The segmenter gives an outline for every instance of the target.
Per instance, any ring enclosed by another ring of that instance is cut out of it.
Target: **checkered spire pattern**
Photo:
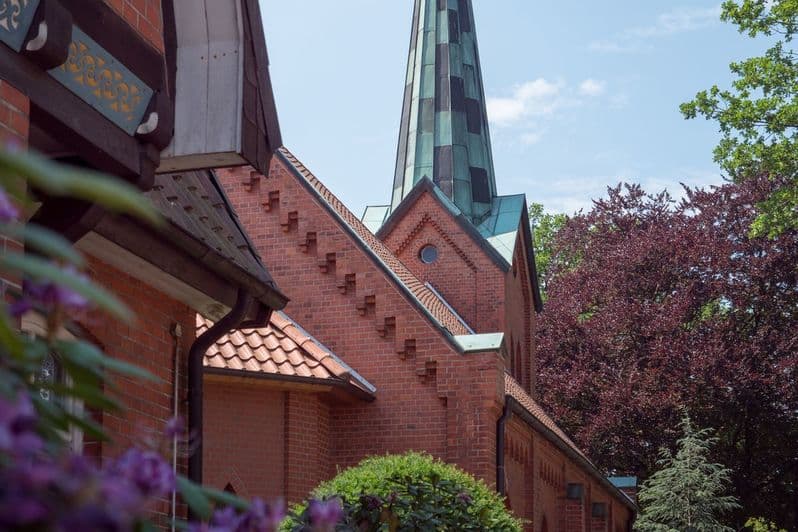
[[[491,201],[497,195],[482,78],[471,0],[416,0],[415,5],[406,84],[391,207],[395,209],[421,179],[428,177],[477,225],[491,209]]]

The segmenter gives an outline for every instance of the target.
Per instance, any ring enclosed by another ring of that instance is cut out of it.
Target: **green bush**
[[[412,453],[367,458],[357,466],[344,471],[330,481],[323,483],[313,491],[312,497],[324,500],[339,498],[343,504],[344,518],[335,530],[339,532],[362,531],[404,532],[428,530],[447,531],[489,530],[513,532],[522,530],[521,523],[506,509],[502,498],[484,483],[459,469],[427,455]],[[299,532],[309,530],[313,520],[313,511],[305,503],[295,508],[291,515],[283,524],[283,532]]]

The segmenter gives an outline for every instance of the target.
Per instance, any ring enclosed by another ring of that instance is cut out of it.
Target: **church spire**
[[[471,0],[415,0],[414,16],[391,207],[392,212],[422,178],[428,177],[476,224],[491,210],[491,201],[496,195],[496,188],[484,93]]]

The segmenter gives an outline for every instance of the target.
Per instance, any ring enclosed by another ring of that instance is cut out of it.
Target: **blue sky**
[[[763,45],[738,34],[734,26],[720,22],[718,1],[628,1],[624,0],[553,2],[528,0],[473,0],[490,119],[497,184],[500,194],[526,193],[528,201],[542,203],[550,211],[570,213],[590,206],[592,199],[604,195],[607,186],[623,181],[640,183],[651,192],[667,188],[678,196],[681,183],[696,186],[721,183],[721,175],[711,153],[719,137],[716,124],[700,120],[684,121],[677,106],[714,82],[726,87],[731,80],[727,64],[760,52]],[[261,0],[272,73],[284,143],[359,216],[367,204],[388,204],[392,181],[413,4],[410,0]]]

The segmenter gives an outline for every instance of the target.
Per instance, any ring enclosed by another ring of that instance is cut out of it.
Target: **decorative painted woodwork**
[[[65,63],[49,71],[50,75],[88,104],[132,136],[143,120],[153,94],[153,90],[77,26],[72,27],[72,40],[69,46],[69,55]]]
[[[18,52],[21,50],[39,4],[39,0],[0,0],[0,40]]]

